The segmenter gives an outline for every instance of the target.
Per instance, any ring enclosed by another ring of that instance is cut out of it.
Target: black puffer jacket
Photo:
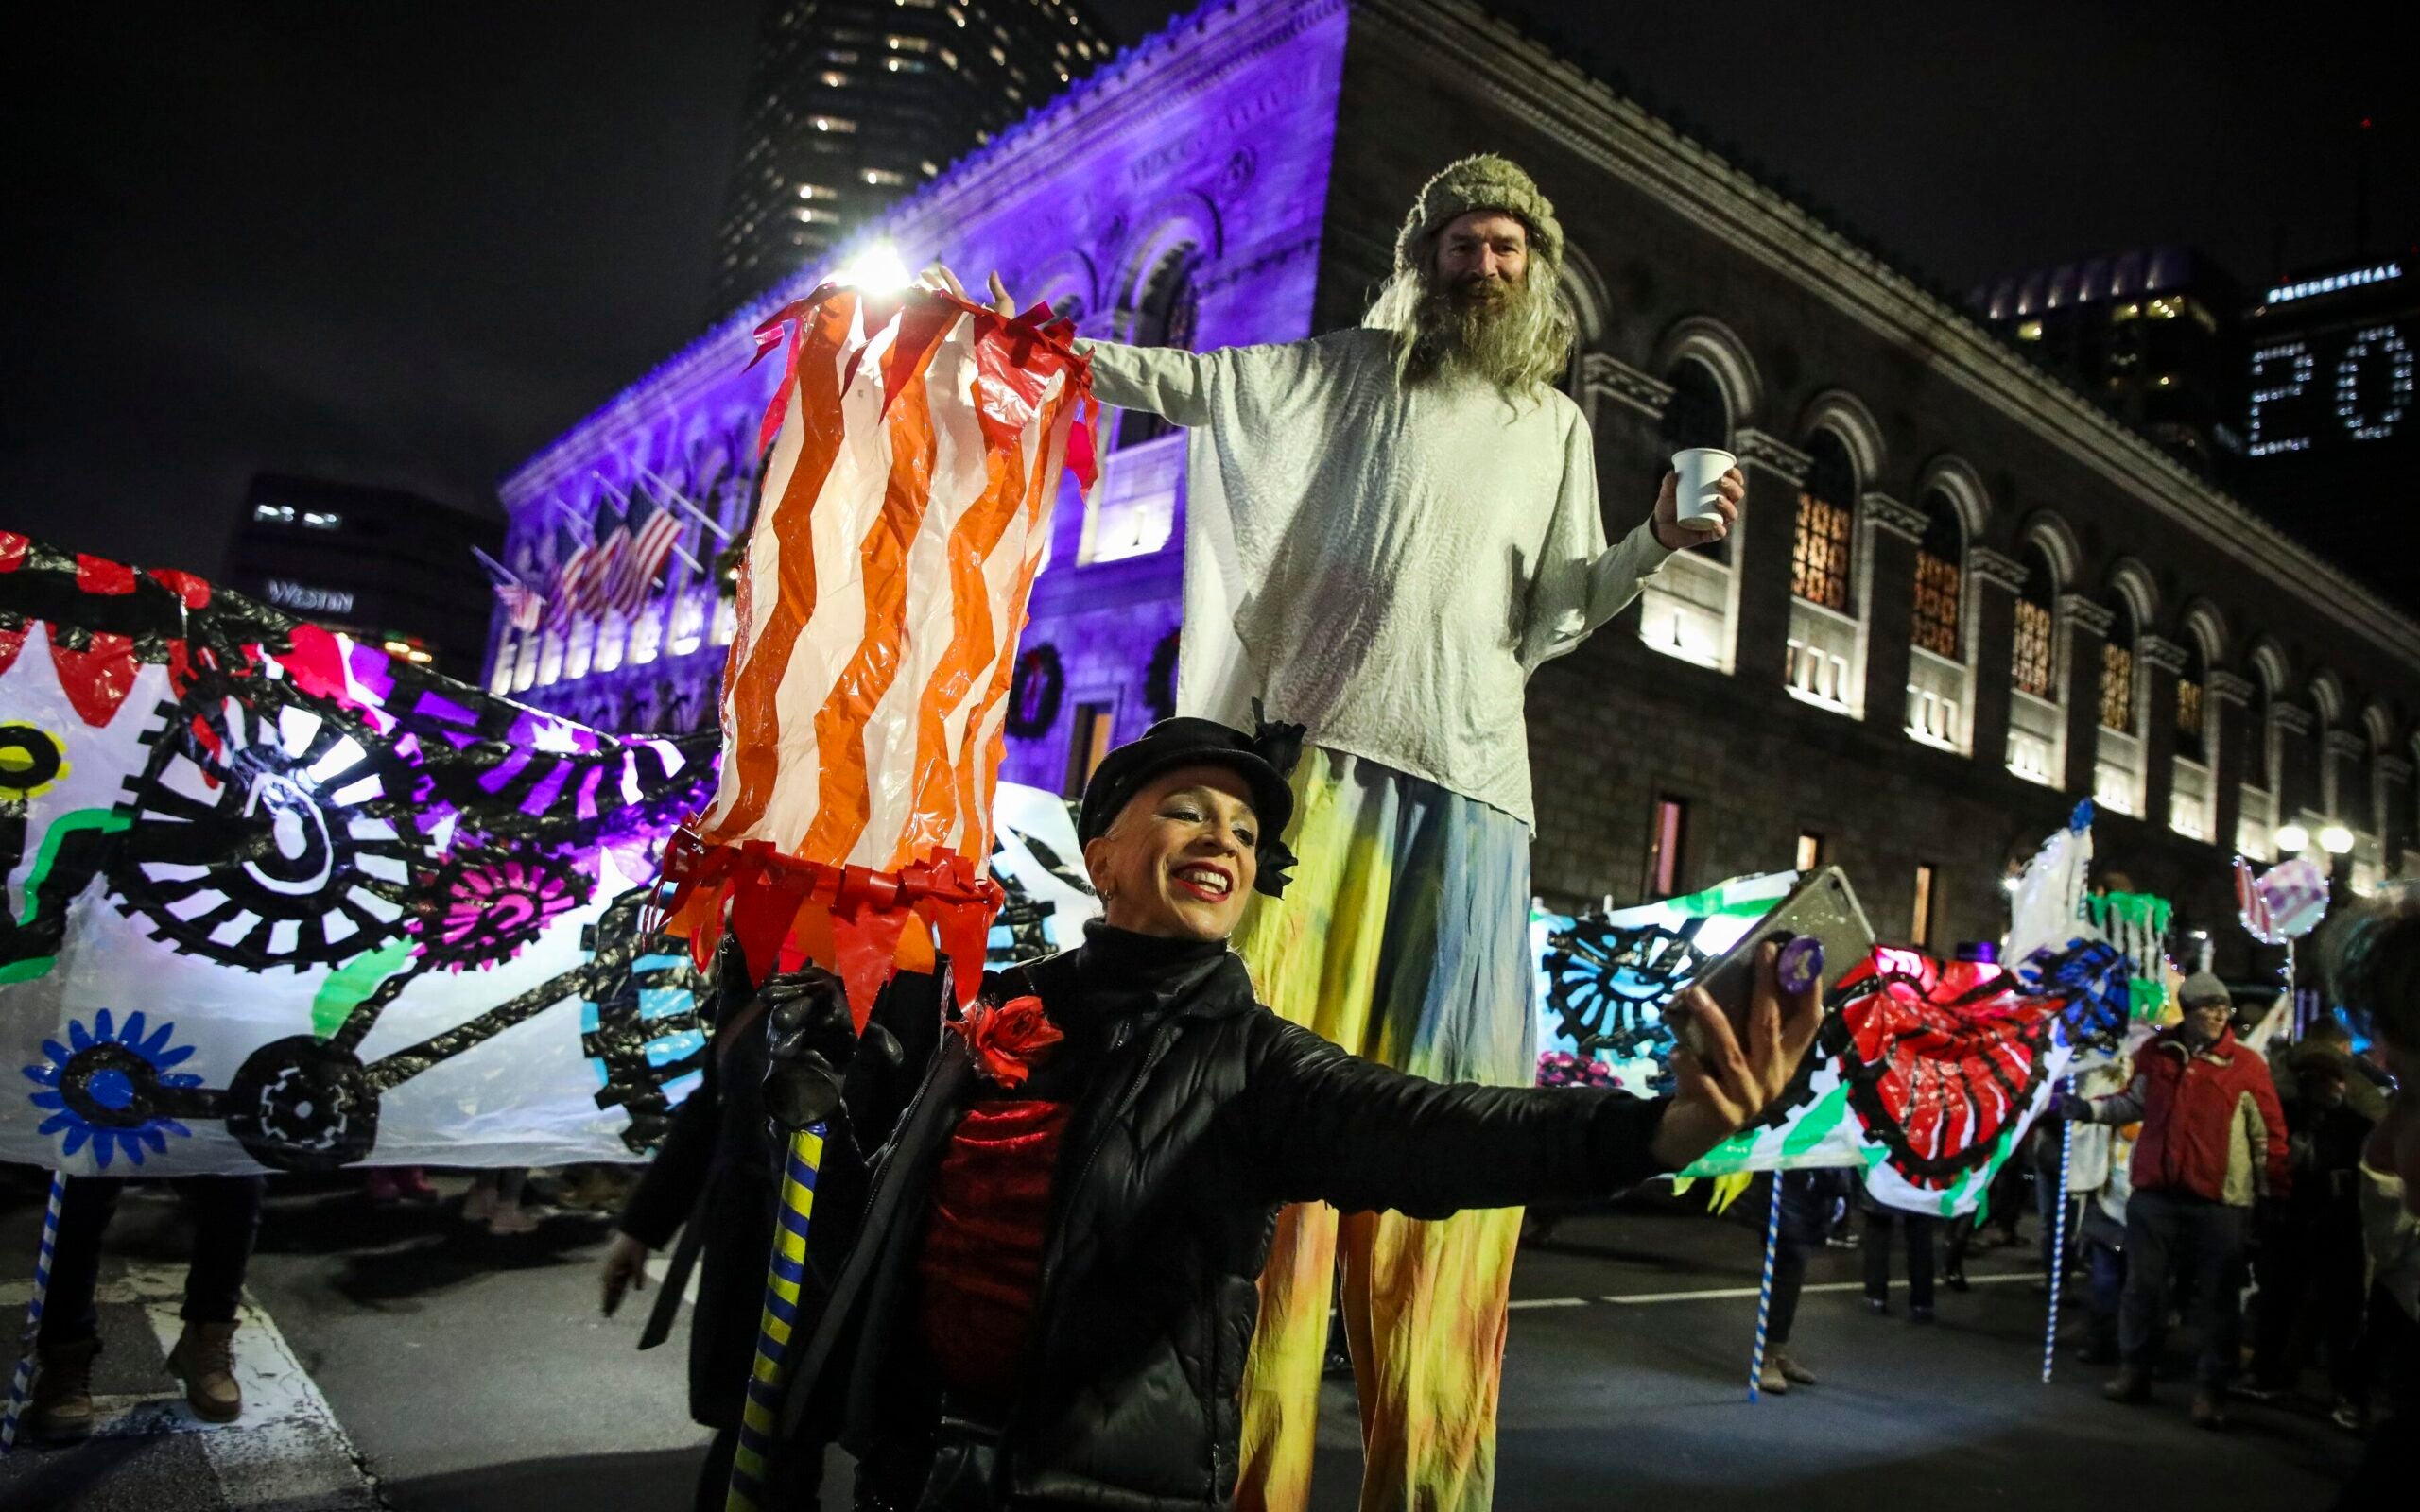
[[[1007,1418],[1002,1444],[1011,1496],[1024,1501],[1151,1512],[1229,1506],[1237,1482],[1240,1377],[1258,1310],[1256,1285],[1282,1203],[1309,1200],[1437,1218],[1462,1210],[1605,1194],[1659,1171],[1647,1150],[1664,1106],[1614,1092],[1436,1084],[1359,1059],[1257,1005],[1242,961],[1225,949],[1147,938],[1094,924],[1085,946],[989,985],[995,993],[1039,992],[1083,1070],[1054,1183],[1028,1381]],[[944,1034],[922,1086],[877,1161],[858,1239],[796,1369],[786,1426],[824,1416],[894,1502],[913,1498],[919,1435],[928,1433],[938,1399],[914,1340],[915,1275],[931,1175],[979,1083],[959,1038]]]

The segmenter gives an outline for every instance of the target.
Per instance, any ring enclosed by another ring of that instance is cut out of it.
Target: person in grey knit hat
[[[1526,680],[1624,609],[1673,551],[1719,541],[1737,519],[1745,485],[1731,472],[1711,530],[1682,527],[1668,473],[1657,497],[1622,507],[1636,524],[1609,546],[1599,504],[1597,450],[1581,408],[1552,386],[1568,369],[1576,328],[1562,288],[1565,236],[1549,199],[1526,171],[1500,156],[1453,162],[1422,185],[1395,240],[1392,272],[1361,326],[1301,340],[1196,351],[1083,342],[1099,399],[1189,428],[1178,712],[1252,730],[1259,719],[1300,728],[1293,848],[1301,861],[1283,910],[1255,906],[1234,939],[1270,1005],[1351,1050],[1437,1079],[1530,1085],[1537,1073],[1527,939],[1532,810],[1524,715]],[[1362,1504],[1480,1510],[1491,1503],[1497,1372],[1519,1212],[1505,1210],[1430,1219],[1307,1206],[1286,1210],[1262,1284],[1263,1304],[1244,1379],[1240,1506],[1294,1510],[1307,1503],[1335,1254],[1348,1254],[1344,1305],[1357,1362],[1366,1452]],[[1199,316],[1206,334],[1259,335],[1249,284]],[[995,274],[995,307],[1015,308]]]

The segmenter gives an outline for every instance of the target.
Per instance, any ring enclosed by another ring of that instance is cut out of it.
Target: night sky
[[[20,31],[0,68],[13,182],[7,208],[11,296],[0,315],[0,524],[91,552],[215,574],[248,475],[264,469],[401,487],[492,512],[495,479],[702,328],[712,232],[734,146],[752,34],[754,2],[389,4],[45,8],[40,43]],[[2197,243],[2244,281],[2354,254],[2356,121],[2375,113],[2371,250],[2406,247],[2419,231],[2420,158],[2401,108],[2412,93],[2395,50],[2359,36],[2360,10],[2211,21],[2232,8],[2067,3],[2003,7],[1703,0],[1688,7],[1507,3],[1503,14],[1549,19],[1588,63],[1622,74],[1644,98],[1741,151],[1954,286],[2091,252],[2162,242]],[[1130,41],[1182,8],[1150,0],[1096,0],[1110,27]]]

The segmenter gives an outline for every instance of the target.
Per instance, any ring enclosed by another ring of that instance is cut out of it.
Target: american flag
[[[525,634],[537,629],[543,622],[547,601],[544,597],[525,585],[516,582],[494,584],[495,594],[506,610],[510,628]]]
[[[759,331],[762,351],[794,319],[786,372],[760,434],[770,454],[737,588],[736,628],[721,691],[725,753],[717,799],[696,833],[708,849],[759,841],[798,861],[890,871],[954,852],[979,872],[992,847],[992,804],[1013,664],[1032,578],[1043,556],[1063,459],[1090,484],[1089,372],[1060,324],[1044,329],[920,289],[886,308],[845,287],[826,286]]]
[[[546,601],[544,596],[529,587],[515,574],[476,547],[472,547],[473,554],[490,577],[494,593],[506,612],[508,625],[513,630],[525,633],[534,630],[543,623]]]
[[[617,582],[622,574],[631,541],[627,514],[614,524],[610,530],[606,528],[604,507],[600,505],[596,527],[596,543],[587,565],[583,612],[592,615],[601,614],[614,607]]]
[[[635,612],[644,602],[685,524],[669,510],[659,507],[643,526],[629,537],[629,544],[619,557],[618,569],[605,585],[605,608],[626,616]]]
[[[590,567],[595,556],[593,544],[565,531],[559,539],[560,552],[551,583],[552,592],[548,596],[556,622],[562,624],[578,618],[586,612],[590,581]]]

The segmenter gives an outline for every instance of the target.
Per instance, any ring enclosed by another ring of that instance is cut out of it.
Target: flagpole
[[[645,467],[638,469],[641,476],[659,489],[676,505],[698,521],[709,531],[727,544],[732,541],[732,534],[688,499],[677,489]]]
[[[575,533],[585,544],[594,545],[595,536],[587,522],[558,497],[549,500],[550,507],[561,514],[570,525]]]
[[[527,588],[527,584],[521,576],[476,546],[469,548],[475,558],[493,573],[499,575],[506,580],[516,586]]]

